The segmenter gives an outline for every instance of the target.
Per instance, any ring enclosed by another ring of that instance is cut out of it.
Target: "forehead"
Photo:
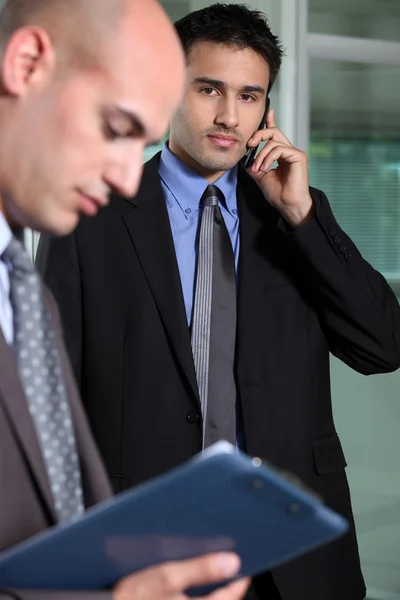
[[[269,66],[261,55],[249,48],[244,49],[233,45],[219,44],[212,42],[199,42],[194,45],[189,54],[187,60],[187,68],[189,81],[195,77],[207,77],[226,82],[229,86],[240,88],[247,85],[258,85],[266,89],[268,88],[269,78]]]

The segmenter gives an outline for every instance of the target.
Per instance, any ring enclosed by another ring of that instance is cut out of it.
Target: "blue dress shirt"
[[[206,188],[209,184],[205,178],[187,166],[173,154],[165,143],[161,156],[159,166],[159,174],[167,205],[181,280],[188,324],[191,325],[195,282],[195,273],[197,258],[196,237],[198,232],[200,212],[199,207],[201,198]],[[236,193],[237,181],[237,167],[226,172],[219,180],[213,183],[224,193],[226,205],[219,205],[231,240],[235,258],[236,272],[238,263],[239,249],[239,224]]]
[[[196,239],[199,225],[200,209],[200,200],[206,188],[209,184],[204,177],[187,166],[170,151],[166,142],[162,151],[159,164],[159,173],[168,211],[181,281],[188,324],[190,328],[191,323],[195,288],[195,272],[197,260],[197,254]],[[229,234],[234,252],[236,272],[237,277],[240,239],[239,234],[239,222],[237,206],[237,166],[222,175],[217,181],[213,182],[222,192],[225,198],[225,204],[219,204]],[[237,436],[239,448],[244,449],[244,438],[240,402],[237,400],[237,418],[238,426]]]

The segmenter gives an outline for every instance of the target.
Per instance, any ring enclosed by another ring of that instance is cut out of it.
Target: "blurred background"
[[[246,5],[266,13],[273,29],[281,38],[286,48],[286,56],[281,74],[272,92],[271,102],[276,112],[278,125],[294,144],[309,152],[310,184],[326,191],[339,223],[353,239],[362,253],[389,281],[400,298],[400,0],[256,0],[247,0]],[[376,600],[400,600],[400,372],[391,375],[367,377],[356,374],[333,358],[332,363],[332,387],[337,428],[349,463],[348,470],[364,573],[368,588],[368,598]],[[205,0],[161,0],[172,20],[213,3]],[[34,254],[37,238],[29,232],[26,240]],[[146,150],[146,160],[160,149],[152,146]]]

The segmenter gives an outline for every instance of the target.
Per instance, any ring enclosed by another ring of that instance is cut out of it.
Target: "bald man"
[[[60,522],[64,523],[80,515],[88,507],[109,497],[110,488],[81,407],[61,338],[58,315],[52,299],[29,261],[19,237],[25,225],[54,234],[67,234],[77,225],[80,214],[93,215],[106,203],[111,190],[130,196],[136,192],[141,174],[143,147],[161,138],[180,99],[184,77],[184,61],[179,43],[165,14],[154,0],[7,0],[0,13],[0,467],[0,552]],[[215,554],[185,562],[164,565],[123,579],[113,590],[88,593],[0,590],[0,598],[29,600],[107,600],[183,600],[186,588],[236,576],[240,566],[237,555]],[[248,582],[240,581],[208,597],[217,600],[235,600],[243,596]]]

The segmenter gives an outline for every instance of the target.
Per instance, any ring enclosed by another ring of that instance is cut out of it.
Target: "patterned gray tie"
[[[234,255],[229,235],[217,201],[224,202],[224,197],[220,189],[214,185],[208,185],[201,200],[202,211],[199,240],[196,283],[191,336],[192,348],[203,419],[203,449],[222,439],[235,443],[236,439],[236,389],[234,371],[236,332],[236,281]]]
[[[33,420],[46,467],[56,509],[60,522],[66,522],[83,513],[84,509],[80,469],[72,421],[60,364],[60,357],[49,312],[44,302],[42,283],[22,243],[13,237],[3,256],[10,267],[10,298],[14,315],[14,345],[20,377],[26,396],[29,410]]]

